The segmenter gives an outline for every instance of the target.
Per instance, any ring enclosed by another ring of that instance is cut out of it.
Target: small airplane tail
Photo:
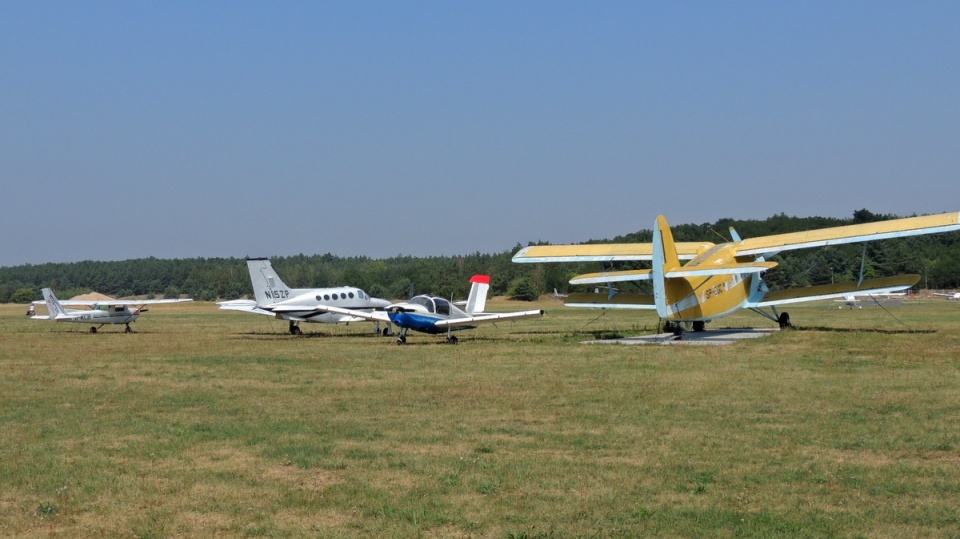
[[[475,275],[470,279],[471,287],[466,306],[465,312],[469,314],[479,313],[484,311],[487,297],[487,293],[489,289],[490,277],[486,275]]]
[[[52,320],[59,318],[63,318],[68,317],[66,311],[54,294],[50,288],[44,288],[41,290],[48,312],[48,318]]]
[[[667,290],[665,274],[670,271],[680,267],[681,265],[677,252],[672,232],[666,219],[663,215],[659,215],[654,225],[653,242],[653,262],[651,271],[654,291],[654,301],[659,316],[665,319],[668,315],[668,306]]]
[[[292,296],[290,288],[282,281],[273,269],[270,261],[265,258],[257,258],[255,259],[247,259],[248,269],[256,301],[258,305],[267,305],[288,299]]]

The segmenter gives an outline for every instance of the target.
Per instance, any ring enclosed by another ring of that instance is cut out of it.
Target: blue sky
[[[0,265],[87,260],[262,256],[325,253],[347,256],[442,255],[504,251],[527,241],[576,242],[651,228],[657,213],[676,223],[704,223],[724,217],[763,218],[777,213],[846,217],[859,208],[902,215],[960,211],[960,3],[954,2],[299,2],[34,2],[0,2],[0,224]]]

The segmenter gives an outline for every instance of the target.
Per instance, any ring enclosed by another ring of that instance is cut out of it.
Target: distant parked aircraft
[[[290,289],[275,272],[270,261],[265,258],[254,258],[246,260],[256,300],[241,299],[219,302],[220,309],[236,310],[271,316],[289,321],[289,330],[291,334],[298,335],[302,333],[299,322],[326,323],[346,323],[367,320],[362,317],[336,313],[325,310],[317,309],[318,305],[333,306],[349,310],[369,312],[375,310],[381,310],[390,305],[389,301],[368,296],[363,290],[353,287]]]
[[[58,322],[91,323],[90,333],[96,333],[98,329],[107,324],[124,325],[126,333],[131,333],[130,323],[136,321],[139,316],[146,311],[145,305],[193,301],[189,298],[179,299],[129,300],[58,300],[50,288],[42,288],[42,293],[44,298],[43,302],[34,302],[34,304],[45,304],[49,315],[33,315],[32,319],[43,320],[54,320]],[[90,307],[90,310],[77,310],[64,308],[67,306],[82,306]],[[130,305],[138,305],[141,307],[131,309]]]
[[[568,297],[568,294],[560,294],[557,289],[558,288],[554,288],[553,293],[553,299],[558,301],[562,301]]]
[[[945,297],[946,297],[950,300],[960,300],[960,292],[956,292],[952,293],[933,293],[934,296]]]
[[[534,310],[505,313],[484,313],[487,292],[489,288],[490,277],[485,275],[476,275],[471,278],[471,288],[467,301],[462,304],[454,304],[440,296],[418,295],[405,302],[392,304],[387,307],[385,312],[362,312],[325,305],[315,305],[317,310],[369,319],[376,321],[389,321],[401,328],[397,337],[397,344],[405,344],[407,334],[409,330],[431,334],[446,334],[447,341],[455,345],[459,340],[450,332],[457,330],[471,329],[482,323],[491,323],[513,319],[543,316],[543,310]],[[463,311],[458,306],[464,306]]]
[[[836,302],[841,302],[845,304],[838,307],[842,309],[844,305],[848,306],[852,309],[856,306],[862,309],[863,307],[860,297],[869,297],[876,303],[880,303],[881,300],[886,300],[895,297],[903,297],[907,295],[904,291],[899,293],[874,294],[854,295],[848,295],[841,299],[833,300]]]

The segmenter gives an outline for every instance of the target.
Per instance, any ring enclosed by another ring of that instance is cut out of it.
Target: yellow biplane
[[[784,326],[790,325],[789,314],[777,311],[778,306],[794,303],[843,297],[853,294],[883,294],[907,289],[919,282],[920,275],[902,275],[849,282],[770,291],[760,275],[778,264],[767,259],[783,251],[960,230],[959,213],[951,213],[907,218],[743,239],[731,228],[732,242],[722,244],[675,242],[666,217],[659,215],[654,225],[653,243],[561,245],[530,246],[521,250],[512,258],[517,263],[651,261],[652,269],[608,271],[577,276],[569,281],[575,285],[606,285],[607,292],[571,293],[564,304],[573,307],[656,310],[661,319],[690,325],[696,331],[703,331],[705,323],[743,309],[750,309]],[[613,283],[652,280],[653,294],[618,292]],[[760,309],[767,307],[772,310],[772,315]]]

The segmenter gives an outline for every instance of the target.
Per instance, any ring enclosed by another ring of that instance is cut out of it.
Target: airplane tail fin
[[[490,277],[486,275],[475,275],[470,279],[471,287],[466,306],[466,313],[471,314],[483,312],[485,308],[485,304],[487,297],[487,293],[489,289]]]
[[[290,288],[282,281],[273,269],[269,259],[263,258],[257,258],[255,259],[247,259],[247,263],[255,298],[258,305],[269,305],[290,298],[291,294]]]
[[[66,311],[54,294],[50,288],[43,288],[41,291],[43,295],[48,312],[49,319],[53,320],[59,318],[67,317]]]
[[[671,229],[665,217],[660,215],[655,223],[653,237],[653,250],[652,277],[654,292],[654,300],[658,314],[662,318],[666,318],[668,314],[668,303],[665,274],[670,271],[681,266]]]

